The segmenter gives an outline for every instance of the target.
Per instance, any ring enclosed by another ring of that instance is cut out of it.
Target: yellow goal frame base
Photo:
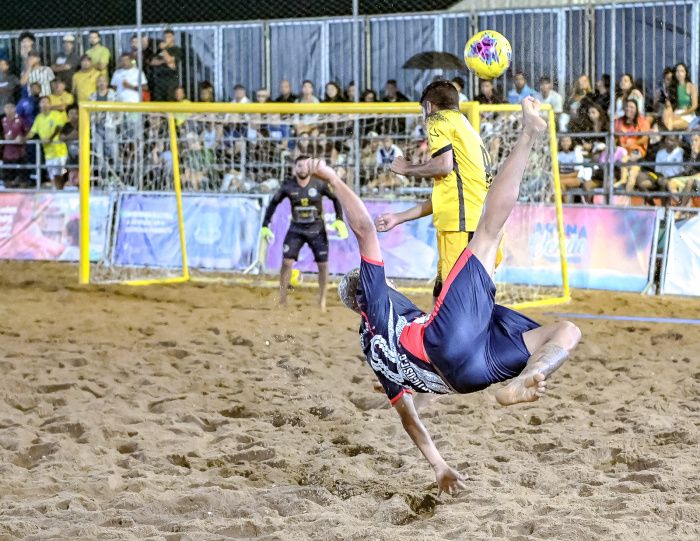
[[[182,199],[182,188],[175,122],[175,115],[182,114],[361,114],[375,115],[386,114],[417,115],[423,113],[420,104],[415,102],[401,103],[333,103],[303,104],[273,103],[256,104],[177,102],[150,102],[134,103],[112,102],[79,102],[80,236],[79,284],[90,284],[90,217],[89,208],[91,175],[90,158],[90,113],[156,113],[167,114],[169,134],[173,164],[173,181],[177,203],[178,225],[182,258],[182,275],[173,277],[126,281],[121,284],[138,286],[155,284],[180,283],[199,279],[191,277],[188,265]],[[543,103],[542,108],[548,115],[548,133],[552,163],[556,214],[562,273],[562,292],[560,296],[518,303],[510,306],[519,309],[549,306],[570,302],[570,291],[566,253],[561,186],[560,182],[555,117],[551,106]],[[476,130],[480,132],[480,116],[482,112],[518,112],[521,108],[516,105],[483,105],[476,102],[463,102],[459,106]]]

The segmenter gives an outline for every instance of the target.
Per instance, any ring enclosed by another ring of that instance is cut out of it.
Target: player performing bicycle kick
[[[453,494],[465,486],[463,476],[445,462],[418,415],[412,394],[417,392],[416,399],[430,394],[470,393],[485,389],[492,384],[511,380],[495,392],[496,400],[503,406],[538,400],[545,393],[548,379],[565,361],[580,339],[580,330],[571,322],[562,322],[541,326],[525,316],[495,303],[495,285],[492,280],[498,249],[504,226],[516,203],[522,178],[533,144],[546,128],[546,121],[539,116],[539,102],[527,97],[523,102],[523,129],[511,153],[499,170],[485,199],[484,210],[471,240],[447,275],[432,313],[423,313],[406,297],[387,283],[378,239],[374,223],[362,201],[322,160],[313,160],[310,164],[312,174],[330,183],[343,207],[346,219],[357,238],[361,257],[361,267],[345,275],[339,287],[339,294],[344,304],[363,316],[360,329],[363,352],[399,416],[405,430],[434,469],[439,490]]]
[[[312,251],[318,268],[319,294],[319,306],[325,313],[327,292],[329,244],[323,217],[323,197],[327,197],[333,202],[336,218],[332,225],[341,239],[348,239],[348,230],[343,221],[342,208],[337,198],[327,183],[317,179],[312,178],[308,163],[310,156],[299,156],[295,161],[293,170],[294,176],[286,181],[271,199],[263,220],[262,237],[269,243],[274,242],[274,234],[269,226],[277,206],[287,197],[291,204],[291,224],[283,242],[283,260],[280,275],[279,304],[285,306],[293,267],[304,244],[308,245]]]

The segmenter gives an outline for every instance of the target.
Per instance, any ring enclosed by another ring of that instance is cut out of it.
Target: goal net
[[[417,164],[431,159],[419,106],[415,103],[325,104],[244,104],[158,103],[122,104],[101,102],[83,105],[81,152],[81,187],[84,214],[91,195],[108,193],[114,207],[108,228],[108,244],[101,259],[92,263],[81,257],[81,282],[143,284],[197,279],[215,271],[234,273],[277,271],[290,212],[281,204],[271,223],[276,238],[269,247],[261,246],[260,232],[263,213],[270,195],[291,175],[295,158],[304,155],[325,159],[366,200],[370,213],[397,212],[430,195],[432,181],[395,175],[388,167],[398,154]],[[555,177],[549,139],[541,138],[530,161],[513,227],[508,229],[506,257],[498,275],[502,303],[552,301],[566,297],[565,260],[559,250],[564,233],[555,213],[561,201],[554,188]],[[429,280],[434,277],[437,259],[435,236],[429,217],[381,236],[389,274],[428,289]],[[513,145],[519,131],[518,107],[503,106],[497,111],[468,102],[463,109],[473,123],[478,124],[496,170]],[[353,237],[343,242],[330,227],[335,217],[330,203],[324,210],[331,245],[330,270],[337,275],[357,266],[357,244]],[[297,267],[302,273],[315,270],[310,252],[302,251]],[[530,274],[523,271],[541,265],[541,272]]]

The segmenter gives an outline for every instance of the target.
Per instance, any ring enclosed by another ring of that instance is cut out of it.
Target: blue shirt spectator
[[[535,96],[536,92],[527,85],[527,78],[523,72],[516,72],[513,82],[514,82],[514,87],[508,92],[507,99],[510,104],[520,104],[522,100],[529,96]]]

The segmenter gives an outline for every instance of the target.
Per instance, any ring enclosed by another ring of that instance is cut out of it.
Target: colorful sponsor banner
[[[566,249],[571,287],[643,292],[649,280],[650,266],[654,257],[654,240],[657,218],[657,209],[636,208],[594,207],[578,205],[564,207]],[[497,281],[520,284],[537,285],[561,285],[559,238],[557,233],[555,207],[546,205],[517,205],[506,226],[505,259],[497,274]]]
[[[22,193],[2,192],[0,196],[0,258],[5,259],[79,261],[79,238],[80,208],[79,194],[75,192],[52,192]],[[102,257],[104,251],[107,225],[110,212],[110,197],[106,195],[95,195],[90,197],[91,230],[90,235],[90,259],[94,261]]]
[[[188,263],[189,267],[213,270],[244,270],[257,259],[263,197],[241,196],[195,195],[183,195],[183,209],[186,237]],[[114,254],[114,264],[126,266],[143,266],[179,268],[182,264],[176,200],[173,194],[128,193],[121,196]]]
[[[693,218],[678,222],[672,221],[668,233],[670,234],[664,283],[662,285],[662,293],[700,296],[700,213]]]
[[[379,237],[387,275],[391,277],[423,279],[429,279],[435,276],[437,261],[436,238],[431,218],[426,218],[406,223],[387,233],[380,233]],[[324,216],[330,244],[329,259],[329,270],[331,274],[343,274],[354,268],[359,266],[359,251],[357,240],[351,231],[347,240],[339,239],[336,232],[329,227],[336,218],[331,201],[324,200]],[[291,214],[289,202],[285,200],[278,207],[271,222],[270,226],[275,235],[275,239],[268,249],[266,265],[269,270],[279,269],[281,265],[284,238],[289,227]],[[369,200],[365,202],[372,217],[387,212],[400,212],[415,205],[415,201],[375,201]],[[296,267],[303,272],[316,272],[316,267],[311,250],[306,245],[300,253]]]

